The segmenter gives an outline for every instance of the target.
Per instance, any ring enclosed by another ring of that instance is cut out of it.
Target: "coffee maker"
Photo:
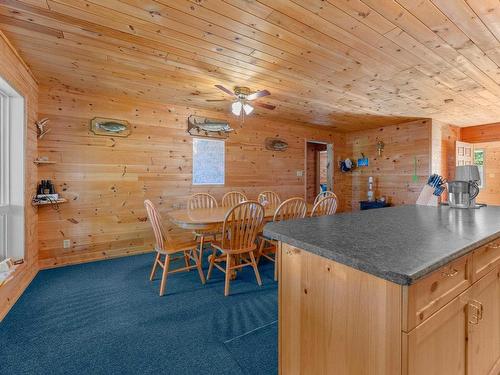
[[[455,180],[448,182],[448,198],[449,206],[455,208],[478,208],[482,206],[476,204],[476,198],[480,191],[479,185],[481,181],[478,167],[475,165],[456,166]]]

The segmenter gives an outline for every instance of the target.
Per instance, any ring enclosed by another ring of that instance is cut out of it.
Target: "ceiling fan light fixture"
[[[232,113],[236,116],[239,116],[241,113],[243,106],[243,104],[239,101],[237,101],[232,103],[231,108]]]
[[[243,109],[246,115],[248,115],[252,113],[254,109],[254,107],[247,103],[246,102],[243,106]]]

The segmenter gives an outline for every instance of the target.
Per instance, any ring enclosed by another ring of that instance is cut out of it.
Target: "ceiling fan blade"
[[[246,99],[249,100],[253,100],[262,97],[267,96],[272,94],[267,90],[263,90],[256,92],[249,95],[248,95]]]
[[[214,86],[227,94],[231,96],[235,96],[235,94],[230,90],[221,85],[216,85]]]
[[[207,102],[225,102],[228,100],[224,99],[206,99]]]
[[[277,107],[276,106],[264,103],[256,102],[251,104],[253,104],[253,105],[268,109],[269,110],[273,110]]]

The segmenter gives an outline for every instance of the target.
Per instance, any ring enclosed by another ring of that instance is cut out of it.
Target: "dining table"
[[[181,228],[197,231],[209,230],[218,225],[223,224],[226,213],[229,211],[230,207],[215,207],[211,208],[199,208],[189,209],[187,208],[174,210],[167,213],[172,223]],[[264,213],[264,221],[270,221],[274,217],[277,207],[267,206]],[[308,213],[312,210],[312,205],[308,204]]]
[[[183,229],[191,230],[196,232],[211,231],[221,227],[227,213],[232,207],[212,207],[210,208],[188,208],[173,210],[168,213],[168,217],[173,224]],[[273,206],[264,206],[264,222],[268,222],[272,220],[276,211],[277,207]],[[313,207],[311,204],[307,204],[307,214],[309,215]],[[231,275],[231,279],[236,278],[237,274],[236,270],[234,270]],[[233,261],[239,262],[238,257],[234,257]],[[223,257],[216,261],[223,261]]]

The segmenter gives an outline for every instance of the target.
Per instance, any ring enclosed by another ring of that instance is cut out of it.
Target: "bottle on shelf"
[[[373,202],[374,200],[373,183],[373,177],[370,176],[368,179],[368,191],[367,195],[368,201]]]

